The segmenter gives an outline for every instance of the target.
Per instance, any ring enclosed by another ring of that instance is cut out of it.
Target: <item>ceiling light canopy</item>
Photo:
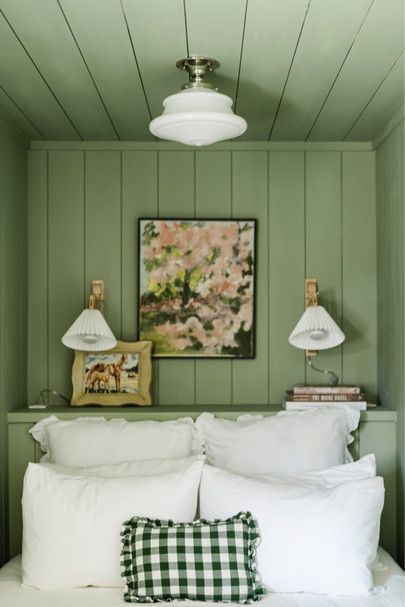
[[[183,85],[183,91],[165,98],[163,102],[164,111],[162,115],[152,120],[149,126],[151,133],[159,138],[195,146],[209,145],[216,142],[234,138],[240,136],[246,131],[247,123],[242,117],[235,115],[232,109],[233,102],[231,98],[218,92],[211,83],[204,80],[207,72],[217,69],[220,64],[216,59],[194,56],[176,62],[176,68],[188,71],[190,81]]]

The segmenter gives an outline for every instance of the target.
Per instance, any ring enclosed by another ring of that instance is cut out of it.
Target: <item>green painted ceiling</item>
[[[403,0],[0,0],[0,111],[31,139],[68,140],[152,140],[148,127],[149,121],[161,112],[162,98],[179,90],[186,77],[174,67],[176,60],[190,54],[211,55],[221,61],[221,69],[211,77],[221,91],[233,97],[237,112],[246,117],[249,127],[242,139],[261,141],[343,141],[372,140],[403,103],[404,59]]]

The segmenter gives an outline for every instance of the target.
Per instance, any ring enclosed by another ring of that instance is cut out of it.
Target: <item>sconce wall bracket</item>
[[[92,292],[89,298],[89,309],[99,309],[103,315],[104,309],[104,281],[102,280],[96,279],[92,281]]]
[[[317,282],[315,278],[305,278],[305,307],[313,306],[318,304],[318,297]],[[317,356],[317,350],[305,350],[305,356],[310,358]]]

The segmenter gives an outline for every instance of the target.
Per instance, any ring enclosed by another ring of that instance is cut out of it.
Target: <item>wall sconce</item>
[[[332,348],[341,344],[345,338],[344,334],[328,313],[323,306],[318,305],[318,296],[316,279],[305,279],[305,298],[306,310],[293,330],[289,337],[289,343],[295,347],[306,350],[306,355],[310,367],[317,371],[331,376],[329,383],[332,387],[338,383],[338,376],[331,371],[320,369],[314,366],[312,362],[312,358],[317,355],[317,351]]]
[[[102,351],[114,348],[117,343],[117,341],[102,314],[104,307],[104,282],[101,280],[92,280],[92,292],[89,298],[89,307],[83,311],[64,335],[61,341],[66,347],[83,351]]]

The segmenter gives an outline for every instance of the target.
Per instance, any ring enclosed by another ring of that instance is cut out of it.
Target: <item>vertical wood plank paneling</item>
[[[157,167],[158,156],[156,151],[147,152],[127,151],[122,154],[122,197],[123,201],[122,214],[122,273],[123,283],[122,287],[123,299],[122,303],[123,311],[123,340],[135,340],[137,332],[138,310],[138,288],[137,273],[139,268],[138,249],[138,218],[143,217],[156,217],[158,212]]]
[[[0,298],[0,566],[7,560],[9,547],[7,529],[9,522],[8,496],[7,441],[7,412],[25,405],[27,401],[27,257],[27,195],[26,180],[27,170],[25,145],[15,137],[15,133],[0,118]]]
[[[359,439],[360,432],[359,427],[356,430],[352,432],[352,436],[354,437],[354,441],[348,446],[348,449],[354,460],[360,459],[359,458],[359,448],[360,450]]]
[[[32,403],[38,399],[41,390],[48,387],[48,264],[47,219],[48,215],[47,192],[47,151],[33,151],[28,153],[28,181],[30,185],[28,192],[28,333],[28,383],[27,390],[28,402]]]
[[[376,457],[377,465],[377,474],[384,477],[384,481],[386,496],[384,508],[381,520],[381,536],[384,540],[382,545],[396,560],[397,556],[397,541],[396,537],[397,531],[397,512],[396,495],[395,460],[397,451],[396,446],[396,424],[385,422],[374,423],[370,422],[362,422],[360,425],[360,443],[359,456],[362,457],[367,454],[374,453]]]
[[[60,343],[60,338],[86,304],[91,278],[104,277],[107,291],[106,316],[117,336],[129,341],[136,339],[138,297],[137,288],[137,218],[141,217],[252,217],[258,219],[256,359],[251,361],[162,359],[154,361],[154,404],[241,404],[280,403],[286,388],[305,379],[304,354],[288,344],[288,336],[304,309],[303,282],[305,275],[315,276],[319,280],[320,299],[337,322],[341,324],[342,294],[344,303],[344,329],[349,335],[343,349],[343,380],[364,383],[372,398],[375,388],[376,337],[375,332],[375,300],[371,302],[375,277],[373,254],[373,161],[370,153],[357,152],[330,152],[306,152],[306,176],[303,151],[161,151],[155,150],[111,151],[105,150],[83,152],[49,151],[49,175],[46,183],[46,152],[31,153],[29,177],[30,185],[30,296],[29,379],[30,399],[34,401],[49,375],[49,387],[71,396],[70,370],[74,354]],[[342,355],[338,350],[321,353],[316,362],[322,367],[330,367],[342,377]],[[318,382],[324,379],[308,372],[308,381]],[[49,193],[48,216],[46,205],[47,189]],[[46,352],[47,342],[49,346],[49,366]]]
[[[232,360],[233,372],[233,404],[250,405],[254,403],[260,404],[268,402],[268,340],[269,318],[268,283],[269,276],[268,267],[268,156],[267,152],[236,152],[232,153],[232,214],[234,218],[257,218],[256,235],[256,252],[255,319],[256,355],[254,360]]]
[[[26,311],[27,293],[27,192],[26,183],[27,169],[25,148],[10,137],[8,141],[0,142],[0,162],[2,175],[0,175],[0,203],[3,207],[1,233],[3,260],[1,272],[4,289],[1,298],[1,305],[3,317],[2,330],[4,353],[2,358],[3,368],[3,396],[7,409],[11,410],[26,402],[27,374],[27,315]]]
[[[35,442],[27,432],[31,424],[9,424],[8,429],[8,442],[10,449],[8,460],[8,476],[13,481],[9,483],[8,507],[9,513],[9,546],[10,558],[21,553],[22,521],[21,503],[23,479],[28,462],[35,462]]]
[[[213,152],[196,152],[195,159],[195,215],[199,218],[226,218],[231,217],[231,152]],[[196,404],[224,404],[232,402],[232,375],[231,360],[196,360]],[[215,390],[211,389],[215,384]]]
[[[375,153],[349,152],[342,152],[342,177],[343,189],[342,194],[343,216],[343,323],[342,328],[346,337],[343,347],[343,374],[342,379],[344,383],[357,383],[367,386],[367,399],[374,403],[377,395],[377,354],[375,346],[377,335],[376,250],[375,185]]]
[[[404,333],[404,183],[404,122],[403,119],[377,149],[376,181],[377,185],[377,271],[378,285],[378,395],[380,403],[398,411],[397,434],[398,447],[397,458],[398,512],[403,513],[405,501],[405,426]],[[398,516],[398,562],[404,565],[404,516]]]
[[[157,171],[157,152],[153,151],[148,152],[124,151],[122,155],[122,290],[122,339],[126,341],[135,341],[137,337],[138,303],[138,273],[139,269],[138,248],[138,217],[157,217],[158,208]],[[152,401],[155,405],[158,401],[158,369],[159,363],[155,358],[153,362],[152,389]]]
[[[159,217],[166,218],[186,218],[193,217],[195,212],[194,191],[194,152],[159,152],[159,171],[158,175],[159,191]],[[159,404],[187,404],[195,402],[195,360],[173,359],[161,360],[159,362]]]
[[[34,461],[35,463],[39,463],[41,459],[44,455],[44,452],[42,451],[39,443],[35,441],[34,450]]]
[[[342,325],[342,214],[341,191],[341,157],[339,152],[306,152],[306,277],[317,278],[319,291],[319,304],[323,305],[338,325]],[[316,357],[314,364],[321,368],[331,370],[339,376],[339,382],[342,382],[342,348],[340,347],[324,351]],[[307,377],[308,383],[327,383],[323,375],[307,368]]]
[[[1,277],[0,302],[0,359],[1,363],[0,394],[5,407],[4,411],[11,410],[26,402],[26,373],[27,337],[26,314],[27,288],[27,200],[26,179],[27,171],[25,147],[15,140],[12,134],[0,126],[0,273]],[[0,436],[2,425],[0,419]]]
[[[376,214],[377,236],[377,302],[378,306],[377,329],[379,353],[377,382],[378,386],[378,397],[382,403],[392,407],[393,397],[392,391],[394,385],[390,374],[392,369],[390,352],[395,348],[395,344],[390,344],[389,349],[385,337],[393,334],[389,329],[395,314],[381,314],[383,294],[387,292],[392,272],[393,263],[390,252],[391,239],[389,237],[392,228],[390,218],[391,210],[389,202],[391,198],[390,187],[392,176],[389,171],[390,149],[390,143],[391,137],[387,137],[379,147],[376,154],[376,193],[377,197]],[[388,302],[392,303],[391,296]]]
[[[403,341],[404,329],[404,295],[403,291],[404,277],[404,259],[403,255],[404,239],[404,184],[403,177],[404,155],[404,123],[402,122],[383,143],[378,150],[377,155],[378,196],[377,215],[378,269],[377,267],[379,312],[378,321],[378,336],[379,350],[378,375],[379,395],[383,404],[404,411],[404,371],[402,362],[404,358],[404,345]]]
[[[399,357],[396,361],[398,382],[396,399],[398,414],[398,421],[397,438],[399,445],[397,453],[397,465],[398,508],[401,513],[405,512],[405,312],[405,232],[404,189],[405,185],[404,178],[404,121],[402,121],[395,131],[393,141],[392,156],[394,160],[395,174],[395,190],[398,202],[398,225],[396,233],[399,264],[399,277],[397,288],[399,292],[397,301],[399,321],[399,333],[398,340],[402,345],[399,351]],[[400,547],[398,556],[400,565],[405,568],[405,520],[403,516],[398,523],[398,538]]]
[[[49,153],[49,298],[49,386],[69,398],[72,392],[71,379],[71,368],[73,360],[73,352],[61,344],[61,337],[81,312],[85,304],[84,281],[84,161],[82,152],[72,151],[56,151]]]
[[[304,154],[300,152],[269,152],[269,337],[269,403],[280,403],[286,390],[294,383],[301,383],[304,379],[304,364],[303,353],[288,343],[288,337],[304,310],[304,299],[305,227]]]
[[[396,235],[396,226],[398,222],[396,197],[393,191],[393,185],[396,181],[392,157],[392,135],[380,145],[377,154],[377,189],[377,211],[376,215],[377,231],[377,267],[378,289],[378,342],[379,346],[378,373],[378,383],[379,397],[382,403],[392,407],[396,400],[396,389],[398,385],[396,378],[397,367],[395,363],[399,356],[397,318],[396,309],[397,288],[398,274],[398,259],[394,242],[393,234]],[[389,313],[382,313],[386,308]]]
[[[108,324],[116,337],[120,339],[121,333],[121,155],[119,151],[86,151],[85,156],[85,212],[84,216],[85,264],[85,281],[84,285],[85,293],[90,293],[92,279],[104,279],[105,295],[105,303],[104,314]]]

